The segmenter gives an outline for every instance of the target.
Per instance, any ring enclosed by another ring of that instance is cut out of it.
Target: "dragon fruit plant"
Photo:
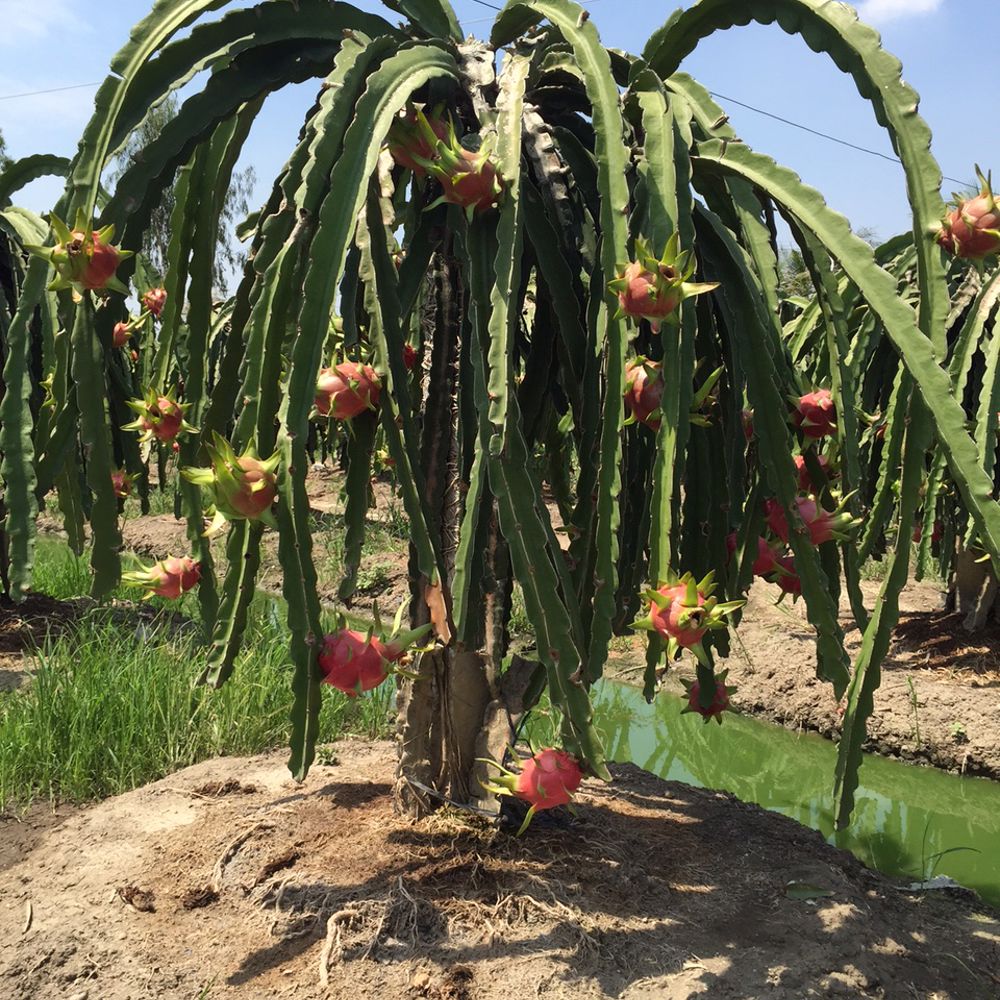
[[[201,470],[202,485],[177,476],[207,636],[200,680],[217,687],[233,676],[259,569],[264,519],[276,522],[290,634],[292,773],[304,777],[314,756],[328,655],[306,487],[311,464],[333,455],[345,465],[341,601],[353,601],[365,546],[373,462],[390,463],[409,524],[408,629],[431,629],[399,680],[398,808],[412,815],[485,796],[476,746],[500,750],[520,670],[532,694],[547,687],[559,724],[558,744],[582,773],[609,777],[591,698],[613,641],[640,614],[649,622],[645,693],[654,698],[664,670],[693,650],[702,709],[715,706],[737,604],[755,573],[806,603],[819,676],[847,706],[836,779],[839,824],[849,816],[866,724],[910,561],[915,517],[925,521],[916,565],[1000,562],[993,364],[944,367],[959,342],[990,360],[994,321],[964,341],[953,317],[989,312],[975,262],[992,267],[997,229],[990,186],[951,213],[939,197],[929,133],[898,64],[844,3],[781,0],[780,22],[825,51],[878,111],[913,195],[911,236],[874,250],[793,173],[741,142],[727,115],[681,63],[712,32],[775,17],[775,3],[697,0],[664,22],[637,57],[605,48],[593,18],[575,0],[517,0],[498,12],[487,41],[467,39],[448,0],[370,4],[259,0],[254,4],[158,3],[113,62],[69,169],[64,195],[50,221],[10,207],[20,185],[55,160],[33,159],[0,175],[0,492],[0,580],[16,602],[30,591],[38,500],[57,491],[69,536],[80,540],[89,521],[95,597],[111,595],[121,578],[121,517],[112,472],[153,461]],[[245,225],[248,264],[230,301],[215,301],[215,248],[227,192],[262,102],[291,82],[317,92],[265,204]],[[810,303],[782,301],[768,220],[786,215],[823,295]],[[143,263],[112,242],[140,246],[166,190],[176,191],[175,227],[164,264],[165,306]],[[176,92],[186,95],[172,121],[113,182],[108,166],[154,105]],[[378,633],[351,637],[337,663],[365,663],[348,687],[366,686],[390,664]],[[859,583],[862,560],[883,555],[888,568],[874,616]],[[133,360],[111,347],[135,331],[122,296],[127,288],[149,316]],[[796,456],[834,460],[840,500],[796,465]],[[838,612],[841,579],[863,641],[852,665]],[[509,629],[514,588],[522,597],[533,641],[516,646]],[[203,537],[206,498],[227,518],[225,546]],[[860,413],[877,413],[885,437],[861,433]],[[762,499],[773,497],[786,520],[761,517]],[[741,539],[727,564],[727,535]],[[932,552],[934,520],[946,527]]]

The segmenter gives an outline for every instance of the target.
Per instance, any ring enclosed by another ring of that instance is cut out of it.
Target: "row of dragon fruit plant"
[[[583,771],[608,776],[590,699],[613,634],[647,629],[646,695],[651,698],[664,663],[691,661],[689,709],[719,719],[732,693],[719,666],[753,575],[803,600],[816,635],[817,673],[846,704],[836,787],[839,823],[849,818],[866,721],[909,569],[914,518],[931,482],[949,481],[981,551],[1000,561],[1000,513],[981,436],[972,437],[955,380],[944,368],[955,258],[990,256],[997,244],[991,195],[947,215],[926,128],[897,62],[847,7],[813,0],[705,0],[670,17],[638,57],[605,49],[585,10],[570,0],[512,0],[498,15],[488,44],[464,39],[447,0],[385,0],[403,25],[327,0],[269,0],[210,19],[221,0],[159,0],[113,61],[74,160],[30,156],[0,177],[0,280],[5,392],[0,408],[7,590],[16,601],[29,588],[38,501],[55,490],[74,544],[90,521],[94,595],[106,595],[121,579],[120,493],[156,459],[164,476],[175,466],[191,547],[132,579],[169,597],[196,586],[208,641],[201,681],[220,686],[235,671],[265,528],[277,531],[292,642],[292,772],[303,777],[314,756],[322,680],[357,693],[397,670],[400,689],[399,805],[420,814],[442,799],[512,792],[538,808],[564,803]],[[914,221],[907,253],[920,291],[912,303],[898,295],[900,277],[793,173],[739,142],[720,109],[678,66],[703,36],[747,21],[776,22],[851,73],[902,159]],[[362,552],[376,434],[390,457],[410,523],[410,607],[388,636],[325,628],[312,556],[306,477],[311,457],[331,432],[346,452],[343,600],[350,601]],[[215,236],[228,181],[259,110],[273,90],[306,79],[322,81],[297,143],[260,214],[248,223],[250,254],[238,291],[220,310],[211,299]],[[562,749],[546,748],[520,772],[489,780],[518,718],[546,686],[560,714]],[[809,261],[818,295],[789,332],[781,324],[772,211],[787,218]],[[100,186],[107,162],[154,103],[204,70],[206,81],[109,193]],[[877,460],[862,462],[860,393],[874,356],[895,361]],[[153,207],[170,184],[176,189],[168,269],[162,289],[127,248],[139,247]],[[50,171],[67,176],[66,194],[46,220],[10,205],[21,184]],[[888,571],[871,610],[859,586],[861,557],[888,544]],[[521,587],[535,645],[513,650],[508,629],[514,581]],[[865,641],[852,665],[837,614],[842,578]],[[141,309],[130,316],[122,292],[131,285]],[[553,496],[562,524],[553,525],[546,497]],[[227,531],[223,559],[210,539]]]

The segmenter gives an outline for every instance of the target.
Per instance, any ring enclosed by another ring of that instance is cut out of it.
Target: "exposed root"
[[[217,894],[221,892],[222,883],[226,866],[236,854],[244,843],[259,830],[266,829],[274,829],[275,825],[269,818],[257,822],[239,834],[224,850],[214,866],[210,886],[211,890]]]
[[[394,889],[382,897],[349,901],[328,918],[324,945],[321,952],[319,976],[321,985],[329,986],[329,968],[344,961],[349,952],[357,952],[349,957],[361,959],[371,958],[378,946],[391,940],[408,953],[440,935],[441,916],[433,905],[412,895],[405,886],[401,875]]]

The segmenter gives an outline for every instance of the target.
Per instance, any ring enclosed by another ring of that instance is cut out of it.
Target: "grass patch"
[[[49,638],[33,656],[33,670],[29,683],[0,699],[0,807],[25,805],[36,798],[84,801],[124,792],[213,756],[250,754],[288,744],[292,667],[288,656],[289,638],[280,604],[261,596],[254,603],[234,676],[220,691],[194,685],[206,652],[197,623],[178,629],[175,614],[127,628],[105,608],[96,607],[61,635]],[[354,699],[325,688],[319,738],[326,743],[348,733],[374,738],[389,735],[396,686],[390,681],[367,695]],[[87,561],[63,549],[41,552],[36,575],[37,588],[63,600],[87,592],[90,576]],[[166,610],[196,613],[196,599],[188,594],[182,602],[159,602]]]

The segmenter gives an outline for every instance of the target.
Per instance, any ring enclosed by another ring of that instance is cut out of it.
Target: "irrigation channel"
[[[662,778],[734,794],[739,799],[784,814],[821,833],[833,844],[849,851],[871,868],[916,882],[943,875],[976,892],[991,905],[1000,909],[1000,782],[959,775],[866,753],[850,828],[835,833],[831,798],[837,746],[826,738],[728,712],[723,725],[705,724],[698,715],[680,715],[684,704],[681,698],[662,692],[648,705],[637,686],[603,679],[595,689],[595,712],[611,760],[633,763]],[[536,744],[551,741],[552,718],[543,708],[528,722],[527,733]],[[39,548],[53,558],[60,551],[73,558],[65,542],[40,537]],[[284,603],[277,595],[258,593],[276,619],[284,621]]]
[[[742,800],[780,813],[821,832],[829,842],[852,853],[871,868],[915,882],[943,875],[976,892],[995,907],[1000,907],[1000,783],[984,778],[967,777],[870,754],[864,756],[851,826],[835,833],[831,797],[837,745],[813,733],[801,733],[731,712],[720,727],[691,714],[681,716],[682,698],[660,692],[652,704],[646,703],[638,686],[603,680],[595,691],[595,713],[610,757],[617,762],[631,762],[662,778],[731,793]],[[538,739],[548,727],[544,723],[533,730]]]

